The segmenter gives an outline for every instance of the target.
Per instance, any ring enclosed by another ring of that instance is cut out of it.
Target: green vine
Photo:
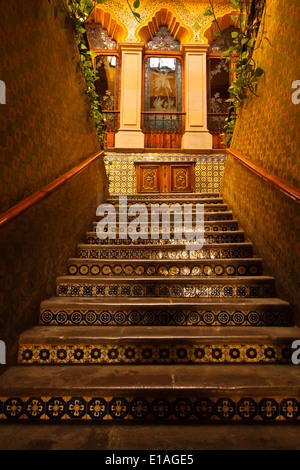
[[[232,0],[232,9],[237,12],[231,15],[232,20],[238,25],[238,31],[232,32],[233,46],[228,47],[226,51],[221,54],[221,58],[225,58],[225,62],[231,62],[231,71],[234,72],[235,76],[229,89],[230,97],[227,101],[229,104],[229,115],[226,123],[224,127],[225,142],[228,148],[231,142],[238,114],[244,101],[247,97],[249,92],[257,96],[256,93],[258,81],[264,72],[261,68],[257,66],[253,56],[254,52],[259,48],[264,35],[263,31],[266,0]],[[205,16],[213,16],[213,22],[218,28],[214,34],[221,37],[226,45],[226,41],[222,35],[222,31],[218,22],[213,4],[211,0],[209,0],[210,6],[205,12]],[[258,31],[262,23],[262,30],[258,40]]]
[[[105,132],[106,128],[104,118],[101,109],[100,99],[96,89],[95,83],[98,78],[98,74],[93,65],[92,57],[97,55],[97,53],[90,51],[87,39],[84,23],[92,13],[96,5],[105,3],[106,0],[67,0],[71,19],[74,29],[80,55],[79,64],[85,78],[86,84],[86,93],[89,99],[91,107],[91,116],[95,124],[101,148],[104,149],[105,145]],[[128,0],[126,0],[135,18],[139,21],[140,15],[133,10]],[[135,0],[133,7],[137,9],[140,5],[140,0]]]

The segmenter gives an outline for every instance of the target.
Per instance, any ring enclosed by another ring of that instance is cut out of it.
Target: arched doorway
[[[230,94],[228,90],[232,82],[231,61],[226,61],[225,58],[221,58],[221,54],[227,50],[233,43],[232,33],[238,30],[232,26],[222,32],[222,37],[219,37],[213,41],[208,50],[207,61],[207,93],[208,129],[213,137],[213,148],[218,149],[227,147],[221,142],[223,141],[222,134],[228,115],[229,103],[226,101],[230,98]]]
[[[120,89],[119,85],[120,69],[120,60],[118,48],[118,41],[124,37],[125,33],[124,27],[117,22],[110,14],[100,9],[95,8],[91,16],[85,24],[87,38],[90,50],[95,53],[93,60],[93,64],[98,73],[99,78],[95,83],[101,106],[101,110],[106,124],[105,143],[105,148],[113,148],[115,145],[115,135],[120,126]]]

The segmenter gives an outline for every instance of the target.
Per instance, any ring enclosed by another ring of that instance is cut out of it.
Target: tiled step
[[[69,365],[54,365],[50,367],[39,365],[12,367],[0,377],[0,418],[8,422],[18,420],[77,421],[119,422],[126,421],[171,423],[178,422],[290,422],[299,420],[300,412],[300,368],[292,365],[264,364],[230,364],[126,365],[112,365],[108,367],[86,364],[77,366]]]
[[[176,260],[175,264],[172,260],[101,260],[86,258],[71,258],[68,263],[68,274],[73,276],[77,275],[86,276],[97,276],[101,279],[101,276],[163,276],[216,276],[253,276],[260,275],[262,271],[261,264],[262,260],[258,258],[217,260],[213,259],[205,260]]]
[[[154,198],[148,197],[150,196],[140,198],[130,197],[122,196],[112,199],[108,199],[106,203],[111,204],[115,207],[117,207],[120,205],[125,205],[125,203],[128,207],[134,204],[143,204],[147,205],[156,204],[168,204],[166,205],[175,204],[223,204],[223,198],[218,195],[214,195],[214,197],[189,197],[173,198],[171,194],[170,197],[165,199],[158,197]]]
[[[216,221],[220,220],[224,221],[225,220],[232,220],[233,216],[232,211],[228,210],[223,210],[225,211],[205,211],[204,214],[204,221]],[[136,216],[127,216],[127,219],[129,222],[136,218]],[[197,213],[193,210],[192,214],[193,216]],[[172,214],[171,216],[171,220],[170,225],[172,224]],[[100,215],[99,217],[99,221],[101,219]],[[149,218],[149,220],[151,215],[150,213]],[[160,221],[161,219],[161,214],[160,216]],[[117,223],[118,221],[118,216],[117,218]]]
[[[286,302],[276,298],[256,299],[204,299],[186,298],[182,299],[172,298],[168,299],[152,298],[108,298],[104,299],[92,298],[84,298],[54,297],[41,302],[39,324],[44,325],[95,325],[110,326],[114,325],[125,326],[220,326],[293,326],[293,316],[291,306]]]
[[[64,364],[69,363],[76,364],[91,363],[95,364],[134,363],[140,364],[159,363],[163,364],[176,363],[291,363],[292,350],[291,346],[294,340],[300,337],[299,328],[261,327],[228,327],[224,329],[217,327],[202,327],[142,326],[134,328],[127,326],[112,326],[108,327],[96,326],[91,327],[85,326],[38,326],[20,335],[18,362],[24,364]]]
[[[165,205],[170,206],[176,204],[182,207],[186,204],[191,204],[195,207],[196,204],[204,204],[205,206],[214,205],[224,205],[222,198],[198,198],[186,200],[182,199],[174,200],[173,201],[171,197],[169,200],[150,200],[152,199],[134,200],[120,200],[109,202],[108,203],[113,205],[116,210],[118,210],[123,207],[129,209],[133,205],[137,204],[141,204],[145,206],[149,209],[154,204]]]
[[[205,203],[203,204],[204,208],[204,212],[223,212],[228,210],[227,205],[228,204],[218,203]],[[129,209],[127,206],[127,208],[122,206],[115,205],[114,207],[115,209],[117,214],[120,213],[127,213]],[[192,204],[192,213],[196,214],[196,204]],[[147,210],[150,215],[151,213],[151,204],[149,203],[147,207]],[[184,213],[183,207],[182,207],[180,212]],[[128,214],[128,218],[130,217]],[[141,204],[143,204],[142,201]],[[136,215],[133,216],[136,217]]]
[[[162,203],[171,201],[176,202],[180,202],[185,201],[189,202],[194,201],[196,202],[200,199],[212,199],[221,198],[219,192],[210,192],[208,193],[203,192],[199,193],[145,193],[139,193],[127,195],[127,202],[142,202],[146,200],[150,202],[162,202]],[[107,200],[108,203],[115,203],[119,201],[120,195],[110,195]]]
[[[199,244],[199,239],[197,243],[195,237],[190,241],[189,239],[181,238],[171,238],[166,234],[164,234],[164,238],[154,238],[150,235],[144,234],[136,238],[129,233],[127,238],[114,238],[108,237],[103,239],[98,237],[96,232],[86,232],[86,244],[96,244],[101,245],[106,244],[110,245],[120,243],[128,245],[135,244],[149,245],[152,244],[161,244],[165,243],[170,244],[188,244],[192,243]],[[242,243],[245,239],[244,231],[226,232],[210,232],[206,231],[204,234],[204,239],[201,238],[203,245],[221,243]]]
[[[225,232],[234,231],[238,231],[238,220],[227,220],[223,221],[221,220],[219,221],[205,221],[204,226],[204,230],[209,232],[222,231],[227,231]],[[129,225],[128,223],[118,222],[116,229],[118,234],[124,232]],[[172,219],[170,222],[170,232],[174,234],[174,225]],[[94,222],[92,227],[95,232],[98,222]],[[161,231],[163,234],[163,227],[161,227]],[[175,228],[175,232],[178,231],[178,228]],[[148,228],[148,231],[152,229]]]
[[[204,236],[205,244],[216,243],[240,243],[244,242],[245,238],[244,230],[237,230],[239,231],[221,232],[213,232],[205,231]],[[166,240],[167,242],[171,241],[167,234],[163,234],[164,238],[154,238],[154,234],[152,235],[151,233],[140,231],[140,237],[144,236],[143,240],[149,240],[149,244],[152,241]],[[86,237],[87,241],[91,242],[94,239],[99,239],[96,232],[87,232]],[[181,243],[186,243],[187,241],[183,233],[183,238],[178,238],[172,237],[172,240],[179,242],[181,239]],[[128,231],[128,239],[132,240],[130,236],[131,231]],[[110,238],[109,236],[108,240],[115,240],[118,238]],[[120,240],[127,238],[119,238]]]
[[[169,297],[222,298],[263,298],[275,296],[275,291],[274,278],[266,276],[222,277],[211,276],[206,278],[201,278],[194,276],[189,276],[188,278],[175,276],[164,278],[154,276],[150,278],[129,276],[126,280],[122,277],[102,277],[101,279],[90,276],[70,276],[62,276],[57,278],[57,296],[86,297],[109,297],[113,296],[128,297]]]
[[[103,244],[93,244],[92,242],[100,239],[91,239],[89,244],[79,244],[77,248],[77,256],[80,258],[103,259],[149,259],[147,260],[164,259],[177,260],[181,259],[185,260],[192,259],[216,259],[239,258],[251,258],[253,254],[253,250],[252,243],[247,243],[205,244],[202,249],[192,250],[187,250],[185,245],[176,240],[161,240],[156,243],[148,244],[137,243],[130,243],[131,240],[120,240],[116,239],[117,244],[109,244],[109,240],[103,240]]]

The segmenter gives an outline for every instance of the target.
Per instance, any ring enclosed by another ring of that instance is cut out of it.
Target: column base
[[[115,148],[118,149],[140,149],[138,150],[144,149],[144,143],[145,137],[143,133],[139,130],[140,131],[126,130],[120,130],[116,133],[115,138]]]
[[[211,150],[213,146],[213,142],[212,135],[207,131],[195,131],[197,132],[191,131],[187,131],[183,136],[181,145],[183,149],[206,150],[204,149]]]

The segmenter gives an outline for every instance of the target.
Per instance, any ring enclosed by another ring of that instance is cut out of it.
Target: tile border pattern
[[[172,344],[168,343],[163,344],[137,344],[129,342],[125,344],[77,344],[73,345],[65,344],[50,345],[46,344],[21,344],[19,348],[18,361],[21,364],[136,364],[145,364],[214,363],[291,363],[291,348],[286,344],[244,344],[234,343],[230,344],[208,343],[185,344],[187,343]]]
[[[163,283],[142,285],[137,280],[135,284],[126,284],[123,279],[121,284],[111,281],[105,283],[102,279],[95,284],[82,280],[82,283],[77,282],[58,282],[57,289],[57,295],[64,297],[132,297],[157,297],[174,297],[178,298],[183,297],[197,298],[201,297],[206,298],[269,298],[275,295],[274,285],[269,283],[261,285],[262,284],[255,279],[251,285],[243,284],[242,278],[239,285],[232,285],[224,277],[222,285],[205,285],[204,279],[199,286],[191,286],[191,281],[187,284],[176,285],[175,283],[171,286]]]
[[[293,320],[291,312],[280,308],[273,310],[264,309],[260,310],[253,305],[252,309],[239,308],[230,310],[224,307],[220,310],[214,309],[202,309],[198,306],[188,309],[184,309],[171,305],[164,308],[156,308],[152,305],[147,305],[143,308],[138,307],[130,307],[127,309],[121,306],[113,308],[93,308],[69,307],[61,309],[42,309],[40,313],[40,324],[49,325],[95,325],[152,326],[162,326],[166,325],[171,326],[270,326],[289,326],[293,325]]]
[[[4,422],[8,420],[82,420],[109,421],[135,420],[152,421],[201,421],[252,421],[256,422],[293,421],[300,420],[300,402],[299,397],[292,396],[282,397],[275,396],[267,397],[261,396],[199,397],[192,396],[174,397],[154,397],[144,396],[138,397],[118,396],[112,397],[108,396],[60,396],[5,397],[0,397],[0,419]]]
[[[86,247],[78,249],[78,258],[87,259],[110,259],[128,260],[139,259],[158,260],[162,259],[167,260],[178,260],[217,259],[223,260],[231,258],[252,258],[253,252],[251,244],[232,244],[222,248],[204,245],[200,250],[190,250],[182,249],[183,242],[179,244],[172,243],[173,239],[168,242],[155,245],[145,246],[138,245],[134,243],[130,246],[120,247],[121,243],[116,243],[111,246],[107,244],[95,244],[90,247]],[[165,245],[172,245],[172,249],[168,246]]]

